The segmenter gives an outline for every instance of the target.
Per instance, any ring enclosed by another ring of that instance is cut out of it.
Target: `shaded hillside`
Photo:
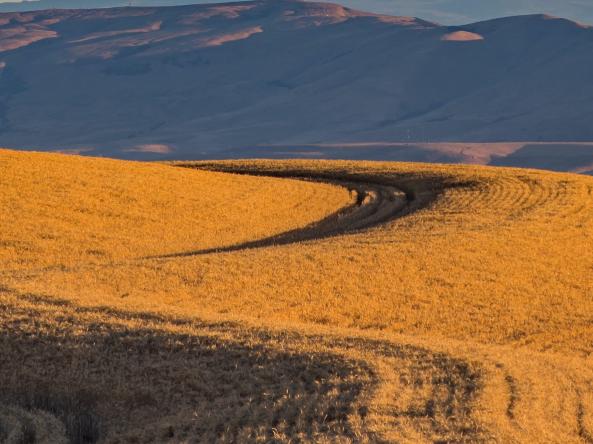
[[[545,16],[513,17],[451,28],[412,18],[381,16],[329,4],[266,0],[219,5],[87,10],[64,10],[0,14],[0,145],[25,148],[60,149],[129,158],[189,158],[220,157],[220,153],[260,146],[331,143],[459,141],[593,141],[593,83],[593,30],[569,21]]]

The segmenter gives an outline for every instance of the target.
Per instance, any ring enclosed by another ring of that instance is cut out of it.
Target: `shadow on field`
[[[213,248],[158,256],[152,258],[182,257],[208,254],[229,252],[274,246],[285,245],[312,240],[318,240],[355,232],[381,225],[397,217],[412,205],[406,194],[395,187],[381,184],[331,181],[332,184],[346,187],[351,193],[355,193],[356,199],[354,203],[324,218],[305,227],[292,230],[273,236],[224,247]]]
[[[179,167],[249,175],[304,180],[331,184],[348,188],[351,193],[355,192],[357,197],[356,202],[327,217],[308,226],[292,230],[270,237],[228,246],[181,252],[144,258],[145,259],[184,257],[237,251],[283,245],[313,240],[319,240],[354,233],[384,225],[391,221],[427,207],[447,188],[460,187],[472,187],[474,183],[464,183],[437,176],[420,176],[413,174],[395,174],[391,172],[389,176],[356,174],[340,171],[313,171],[294,169],[278,170],[271,168],[254,169],[250,167],[233,164],[198,162],[178,162],[172,164]]]
[[[9,357],[0,368],[0,379],[4,388],[0,396],[0,441],[5,442],[9,436],[22,436],[20,442],[41,442],[45,434],[43,416],[50,416],[60,421],[55,430],[62,428],[63,442],[92,443],[104,438],[111,443],[116,436],[121,442],[179,442],[191,438],[203,442],[287,441],[296,438],[309,442],[356,437],[350,421],[355,417],[362,421],[366,412],[356,404],[363,382],[372,377],[363,364],[324,353],[303,353],[285,348],[280,341],[262,333],[239,332],[229,324],[215,326],[195,323],[190,327],[201,329],[198,334],[162,322],[156,317],[135,315],[109,310],[76,308],[67,302],[27,296],[29,304],[2,304],[2,325],[1,356]],[[231,329],[235,331],[234,338],[224,332]],[[60,442],[54,430],[54,442]]]
[[[394,424],[407,424],[428,438],[438,437],[442,442],[481,442],[482,431],[472,418],[472,406],[480,388],[480,375],[464,361],[417,347],[361,338],[332,337],[250,328],[232,322],[212,323],[122,311],[106,307],[78,307],[68,301],[28,294],[19,294],[6,288],[0,291],[0,354],[6,358],[0,367],[0,441],[17,443],[176,442],[382,442],[369,415],[369,395],[379,390],[387,393],[388,405],[375,407],[388,412]],[[382,386],[371,363],[376,357],[389,364],[393,381]]]

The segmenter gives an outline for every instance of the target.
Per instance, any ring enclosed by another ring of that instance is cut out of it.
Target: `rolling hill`
[[[0,14],[0,144],[7,147],[64,150],[88,154],[140,159],[159,158],[182,159],[240,157],[255,150],[265,155],[270,146],[288,147],[274,151],[298,157],[303,145],[336,145],[408,143],[410,149],[400,156],[394,149],[382,158],[458,162],[461,156],[433,149],[417,149],[432,142],[522,142],[527,146],[543,142],[582,142],[589,147],[578,153],[576,169],[591,165],[593,87],[589,79],[593,76],[593,29],[568,20],[541,15],[511,17],[455,27],[443,26],[420,19],[371,14],[331,4],[281,0],[261,0],[228,4],[76,10],[57,10]],[[355,157],[375,158],[364,149],[358,149]]]
[[[160,442],[424,442],[587,443],[593,435],[593,280],[593,177],[509,168],[381,162],[323,161],[253,161],[146,163],[2,150],[0,156],[2,217],[0,221],[0,354],[11,357],[0,366],[0,440],[11,442],[65,443]],[[332,217],[333,232],[324,223]]]

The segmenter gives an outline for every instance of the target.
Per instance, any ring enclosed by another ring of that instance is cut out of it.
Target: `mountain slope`
[[[121,157],[166,156],[180,158],[215,157],[218,152],[260,145],[392,141],[540,141],[593,141],[593,85],[589,80],[593,75],[593,30],[569,21],[545,16],[515,17],[450,28],[417,19],[374,15],[330,4],[261,0],[250,2],[158,8],[129,8],[90,10],[64,10],[0,14],[0,143],[6,147],[57,148]]]

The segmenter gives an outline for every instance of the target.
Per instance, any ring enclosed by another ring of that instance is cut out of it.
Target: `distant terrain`
[[[456,25],[490,19],[496,17],[537,13],[547,13],[586,22],[593,23],[593,8],[589,0],[497,0],[491,1],[457,0],[341,0],[343,5],[385,14],[417,16],[443,24]],[[25,11],[58,8],[98,8],[124,6],[170,6],[190,3],[182,0],[31,0],[29,1],[11,1],[0,3],[0,12]],[[192,3],[209,3],[209,0],[191,0]]]
[[[256,147],[226,150],[204,157],[223,159],[228,158],[295,158],[362,160],[381,160],[427,162],[432,163],[459,163],[543,169],[555,171],[565,171],[589,174],[593,174],[593,143],[520,142],[468,143],[451,142],[431,143],[414,142],[400,143],[373,142],[368,143],[305,144],[299,145],[263,145]]]
[[[285,0],[260,0],[228,4],[77,10],[59,10],[0,14],[0,146],[24,149],[53,150],[132,159],[201,159],[231,157],[321,157],[460,162],[536,167],[583,172],[593,170],[593,57],[593,29],[579,23],[542,15],[510,17],[451,28],[420,19],[371,14],[336,5]]]

